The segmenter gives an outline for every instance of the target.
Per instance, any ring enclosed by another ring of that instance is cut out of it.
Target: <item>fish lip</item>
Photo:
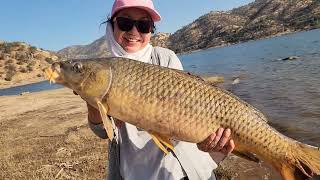
[[[54,63],[50,66],[52,67],[45,68],[44,71],[43,69],[45,77],[49,80],[50,84],[53,83],[59,83],[59,84],[63,83],[63,80],[61,76],[60,63]]]

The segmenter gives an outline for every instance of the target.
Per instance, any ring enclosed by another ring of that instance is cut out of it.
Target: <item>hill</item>
[[[81,59],[86,58],[105,57],[109,55],[109,53],[107,50],[107,44],[105,38],[105,36],[102,37],[96,40],[92,43],[88,45],[78,45],[67,47],[57,52],[61,57],[68,58],[70,58]]]
[[[274,36],[299,31],[308,30],[316,28],[320,28],[320,0],[305,0],[301,1],[293,0],[257,0],[249,4],[226,12],[211,12],[200,17],[190,24],[187,25],[170,36],[168,40],[168,47],[178,53],[193,51],[195,50],[232,44]]]
[[[22,42],[8,42],[0,41],[0,84],[3,88],[3,86],[8,86],[19,83],[19,84],[23,84],[23,81],[27,81],[31,82],[35,81],[39,81],[39,79],[43,79],[42,69],[58,59],[55,53],[43,50],[27,44]]]
[[[275,36],[294,32],[308,30],[316,28],[320,28],[320,0],[305,0],[301,1],[295,0],[257,0],[249,4],[229,11],[213,11],[200,17],[191,23],[178,30],[174,34],[162,33],[157,33],[152,38],[151,43],[158,46],[167,47],[173,50],[177,53],[182,53],[214,47],[223,46],[253,40]],[[91,44],[84,46],[75,46],[61,50],[57,53],[65,57],[93,57],[105,55],[107,52],[104,36]]]

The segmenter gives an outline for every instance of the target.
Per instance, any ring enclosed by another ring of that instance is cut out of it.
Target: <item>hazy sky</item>
[[[71,45],[84,45],[90,43],[104,35],[105,27],[100,25],[110,13],[113,2],[113,0],[2,0],[0,14],[0,40],[9,41],[22,41],[41,48],[55,51]],[[190,23],[199,17],[211,11],[224,11],[247,4],[254,0],[154,0],[155,6],[162,16],[162,21],[156,25],[158,32],[168,32],[172,33],[184,26]]]

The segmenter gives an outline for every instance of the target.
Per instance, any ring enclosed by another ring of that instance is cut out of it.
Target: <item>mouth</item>
[[[140,42],[140,40],[139,39],[126,37],[123,39],[127,39],[125,40],[129,42],[129,43],[133,43]]]
[[[50,84],[53,83],[62,83],[62,79],[60,75],[59,71],[57,67],[57,63],[56,65],[55,63],[50,66],[52,67],[49,67],[45,69],[44,68],[44,73],[45,77],[49,80]]]

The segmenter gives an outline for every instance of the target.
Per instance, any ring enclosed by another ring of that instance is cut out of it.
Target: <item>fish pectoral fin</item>
[[[104,106],[99,100],[97,103],[99,110],[101,118],[103,122],[104,127],[107,133],[109,139],[111,142],[114,136],[114,133],[112,123],[110,119],[108,118],[107,114],[107,110]]]
[[[261,161],[257,158],[257,156],[249,152],[243,151],[239,152],[241,151],[233,150],[232,152],[233,154],[248,160],[251,161],[258,163]]]
[[[167,154],[170,152],[166,149],[168,148],[172,151],[174,151],[174,148],[172,143],[170,139],[167,137],[158,133],[153,132],[149,132],[153,140],[158,147],[166,154]]]

